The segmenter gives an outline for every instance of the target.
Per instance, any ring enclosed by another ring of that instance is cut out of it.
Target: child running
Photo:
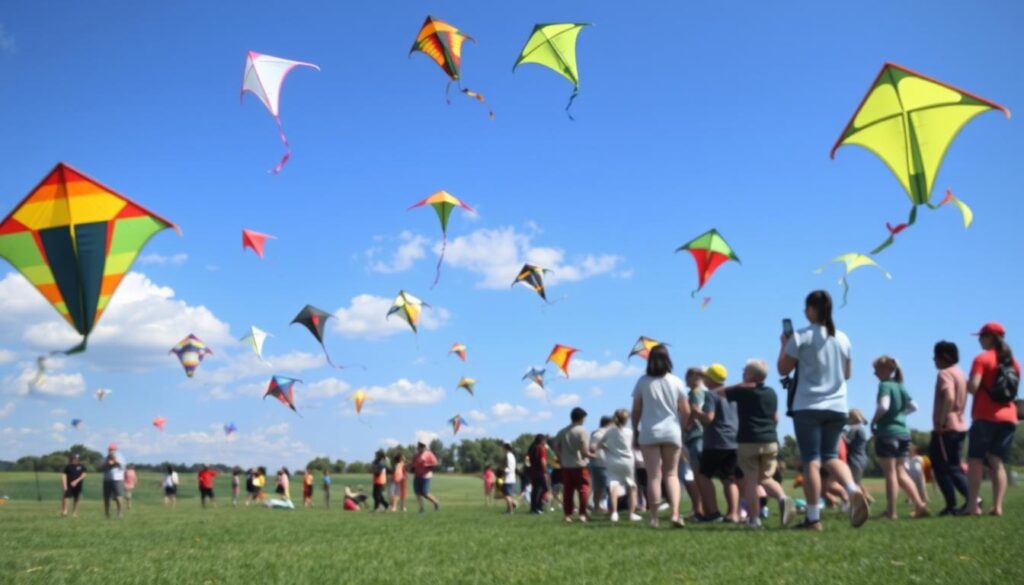
[[[486,465],[483,472],[482,476],[484,492],[485,502],[486,505],[493,505],[494,499],[494,493],[496,480],[496,476],[492,466],[490,465]]]

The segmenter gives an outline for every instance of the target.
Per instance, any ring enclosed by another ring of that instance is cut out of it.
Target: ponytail
[[[815,290],[806,297],[805,303],[807,307],[813,308],[817,319],[817,324],[825,326],[829,337],[835,337],[836,333],[836,328],[832,317],[833,309],[833,303],[830,294],[824,290]]]
[[[1011,348],[1004,338],[998,335],[991,335],[993,349],[996,351],[998,363],[1007,366],[1013,366],[1014,362],[1014,357]]]
[[[904,383],[904,377],[898,361],[894,358],[886,354],[875,359],[872,365],[876,367],[881,367],[893,370],[892,379],[899,383]]]

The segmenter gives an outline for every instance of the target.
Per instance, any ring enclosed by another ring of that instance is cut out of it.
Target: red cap
[[[979,332],[972,334],[978,336],[987,334],[1000,337],[1005,337],[1006,332],[1004,327],[1000,324],[996,322],[989,322],[984,325]]]
[[[117,443],[110,443],[108,446],[108,450],[111,451],[117,450],[118,448],[116,444]]]

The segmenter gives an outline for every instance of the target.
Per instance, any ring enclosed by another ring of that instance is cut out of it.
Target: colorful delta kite
[[[452,82],[456,82],[461,92],[483,104],[485,100],[483,95],[467,88],[462,88],[461,81],[462,46],[465,40],[476,41],[444,21],[428,16],[418,34],[414,43],[409,52],[410,57],[415,51],[421,51],[433,60],[449,76],[449,81],[446,87],[446,101],[450,104],[449,93]],[[492,111],[488,110],[489,117],[493,119],[494,115]]]
[[[521,283],[531,288],[547,303],[546,291],[544,283],[544,275],[552,271],[530,264],[524,264],[511,286]]]
[[[242,229],[242,241],[243,251],[248,248],[253,250],[261,260],[264,258],[264,251],[266,240],[271,239],[278,239],[274,236],[261,233],[246,229]]]
[[[741,262],[732,249],[716,229],[712,229],[678,248],[676,252],[685,250],[690,252],[695,260],[698,273],[698,288],[693,291],[690,296],[694,297],[704,286],[708,280],[721,265],[730,260]]]
[[[627,358],[628,359],[634,356],[638,356],[643,359],[648,359],[649,353],[652,348],[658,345],[663,345],[662,342],[647,337],[641,336],[634,345]]]
[[[474,396],[475,386],[477,381],[474,378],[462,377],[457,384],[457,388],[466,390],[470,396]]]
[[[386,318],[396,314],[409,324],[414,333],[418,333],[417,327],[421,318],[423,307],[430,307],[428,304],[408,293],[403,290],[399,292],[392,306],[388,312]]]
[[[250,346],[261,362],[264,361],[262,354],[265,341],[269,334],[262,330],[254,326],[250,326],[250,332],[241,338],[240,341]]]
[[[570,120],[574,120],[569,112],[574,100],[578,96],[580,83],[576,55],[577,38],[583,27],[591,25],[587,23],[554,23],[536,25],[514,66],[513,71],[522,63],[534,63],[550,68],[573,84],[574,88],[565,109]]]
[[[456,342],[458,343],[453,344],[448,353],[449,355],[456,354],[464,363],[467,358],[467,348],[464,344]]]
[[[357,415],[361,413],[362,408],[367,398],[366,392],[362,390],[358,390],[353,394],[352,398]]]
[[[848,278],[851,272],[859,268],[867,266],[875,268],[882,272],[886,279],[891,279],[891,274],[886,271],[867,255],[856,253],[848,253],[835,258],[830,262],[843,263],[845,266],[844,274],[838,282],[843,285],[844,290],[842,307],[846,307],[849,290]],[[814,272],[818,273],[822,273],[826,266],[822,266]]]
[[[564,345],[556,344],[551,353],[546,361],[554,363],[563,373],[567,379],[569,376],[569,368],[570,362],[573,356],[578,350]]]
[[[270,112],[274,118],[279,130],[279,136],[285,147],[285,152],[280,161],[270,172],[275,175],[280,172],[291,156],[291,148],[283,129],[279,113],[279,100],[285,78],[294,67],[309,67],[320,71],[319,66],[310,63],[295,61],[249,51],[247,55],[240,96],[240,102],[247,91],[256,96]]]
[[[437,262],[435,279],[431,287],[436,286],[439,280],[441,268],[447,244],[447,228],[449,219],[453,209],[459,207],[471,213],[475,213],[471,207],[446,191],[441,190],[411,206],[406,211],[427,205],[433,206],[440,222],[443,236],[441,252]]]
[[[546,371],[545,369],[531,368],[523,375],[522,380],[526,380],[528,379],[542,389],[544,389],[544,378]]]
[[[448,423],[452,426],[453,432],[453,436],[458,434],[459,431],[463,425],[464,421],[460,415],[455,415],[453,418],[448,420]]]
[[[344,368],[344,366],[338,366],[333,363],[325,346],[324,341],[324,332],[326,321],[334,315],[310,305],[306,305],[296,316],[291,322],[291,324],[299,323],[308,329],[321,346],[327,361],[332,367],[339,368]]]
[[[158,431],[162,432],[165,430],[166,420],[163,416],[158,416],[153,419],[152,424]]]
[[[841,145],[860,145],[877,155],[892,171],[912,202],[912,207],[907,223],[888,227],[890,236],[870,253],[877,254],[893,243],[895,235],[916,222],[918,206],[924,205],[934,210],[949,202],[955,203],[962,213],[965,227],[969,226],[972,214],[966,205],[950,195],[937,206],[931,202],[935,180],[949,146],[962,128],[976,116],[993,109],[1001,111],[1009,118],[1011,114],[1005,107],[960,89],[891,63],[885,63],[862,102],[830,152],[832,159]]]
[[[86,350],[87,338],[101,318],[118,286],[151,236],[167,228],[178,229],[171,222],[153,214],[123,196],[63,163],[59,163],[0,224],[0,256],[8,260],[46,299],[83,338],[79,345],[62,353],[69,355]]]
[[[113,391],[109,389],[102,388],[98,388],[95,392],[95,396],[97,400],[102,402],[107,396],[113,393]]]
[[[300,380],[284,376],[274,375],[271,379],[263,398],[270,396],[277,398],[280,402],[298,414],[295,406],[294,395],[294,384],[302,381]]]
[[[202,340],[190,333],[186,338],[183,339],[173,348],[168,352],[176,355],[185,371],[187,377],[192,378],[196,370],[206,356],[213,353]]]
[[[76,418],[71,420],[71,426],[76,430],[81,430],[81,427],[83,423],[83,419],[81,419]]]
[[[223,426],[223,430],[226,436],[230,436],[237,431],[237,427],[233,421],[224,425]]]

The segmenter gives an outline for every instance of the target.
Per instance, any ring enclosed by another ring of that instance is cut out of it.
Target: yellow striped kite
[[[550,273],[550,270],[534,265],[528,263],[523,265],[519,273],[516,277],[511,286],[521,283],[533,289],[542,299],[546,304],[548,301],[546,295],[546,290],[544,282],[544,275]]]
[[[485,100],[483,95],[467,88],[462,88],[461,79],[462,44],[467,40],[477,42],[472,38],[448,23],[428,15],[409,52],[410,57],[416,51],[422,52],[432,59],[449,77],[449,81],[446,87],[446,101],[450,104],[448,96],[451,84],[455,81],[463,94],[483,104]],[[489,118],[493,119],[494,113],[488,109]]]
[[[1002,111],[1008,119],[1011,113],[1005,107],[968,92],[892,63],[885,63],[862,102],[830,152],[832,159],[840,146],[851,144],[862,146],[875,154],[888,166],[906,192],[913,205],[907,222],[896,226],[888,225],[889,237],[871,252],[873,256],[893,243],[894,237],[916,221],[918,206],[924,205],[934,210],[949,202],[954,202],[963,214],[965,227],[970,225],[972,214],[967,205],[951,196],[936,206],[931,201],[935,180],[949,146],[965,125],[975,117],[990,110]]]
[[[44,297],[83,338],[79,345],[62,353],[69,355],[86,350],[88,337],[102,316],[118,286],[142,249],[152,236],[166,228],[178,229],[173,223],[150,212],[125,197],[63,163],[59,163],[0,224],[0,256],[8,260]]]
[[[417,326],[420,321],[423,307],[430,307],[426,303],[403,290],[400,291],[393,304],[386,316],[387,319],[396,314],[410,325],[414,333],[418,333]]]
[[[591,26],[587,23],[553,23],[536,25],[514,66],[513,71],[522,63],[533,63],[547,67],[564,77],[575,86],[565,110],[570,120],[574,119],[569,112],[574,100],[578,96],[580,82],[576,54],[576,45],[579,34],[583,27]]]
[[[551,353],[546,361],[554,363],[563,373],[568,378],[569,376],[569,368],[570,362],[573,356],[578,350],[561,344],[556,344]]]

